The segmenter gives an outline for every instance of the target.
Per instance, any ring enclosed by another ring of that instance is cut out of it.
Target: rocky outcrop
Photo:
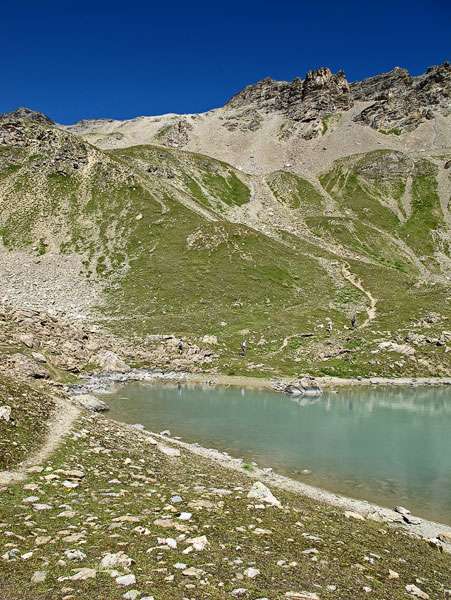
[[[189,134],[193,127],[187,120],[179,120],[175,124],[164,127],[157,136],[160,143],[166,146],[177,148],[187,145],[189,141]]]
[[[0,114],[0,121],[5,120],[26,120],[38,123],[42,125],[54,125],[55,123],[46,115],[40,112],[34,111],[30,109],[25,107],[21,107],[11,112]]]
[[[405,68],[396,67],[392,70],[349,85],[343,70],[334,74],[326,67],[309,71],[304,80],[296,77],[292,82],[275,81],[268,77],[236,94],[225,107],[239,112],[226,121],[225,128],[242,128],[239,123],[242,119],[249,121],[248,114],[251,109],[254,114],[253,123],[255,128],[259,127],[254,113],[259,111],[263,113],[278,112],[286,116],[303,138],[308,139],[319,135],[326,130],[323,119],[329,116],[352,108],[356,102],[374,102],[355,117],[355,121],[386,133],[400,134],[416,128],[421,122],[433,118],[436,112],[445,116],[451,113],[451,65],[445,62],[441,65],[429,68],[424,75],[412,77]]]
[[[372,101],[381,99],[389,92],[397,92],[404,93],[412,84],[413,80],[407,70],[399,67],[396,67],[388,72],[379,74],[361,81],[355,82],[350,85],[352,97],[355,101]]]
[[[322,119],[326,116],[344,110],[348,110],[352,105],[350,88],[343,71],[334,74],[326,67],[308,71],[304,80],[296,78],[291,82],[275,81],[269,78],[263,80],[254,85],[247,87],[241,92],[232,98],[226,106],[233,109],[246,107],[247,111],[243,111],[240,115],[248,114],[250,105],[266,113],[271,112],[280,112],[296,124],[296,128],[305,139],[316,137],[322,130]],[[252,122],[259,126],[254,114]]]
[[[433,119],[436,112],[447,117],[451,112],[451,66],[448,62],[441,65],[429,68],[424,75],[417,77],[410,77],[405,70],[397,68],[390,72],[353,85],[352,92],[355,99],[362,100],[374,100],[376,101],[355,117],[355,121],[387,133],[399,134],[413,130],[424,121]]]

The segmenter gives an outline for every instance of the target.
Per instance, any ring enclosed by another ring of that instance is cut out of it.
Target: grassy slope
[[[0,405],[11,407],[11,418],[8,423],[0,418],[0,470],[10,469],[29,456],[32,451],[41,445],[47,431],[46,425],[54,407],[54,402],[47,394],[39,392],[27,385],[0,374]]]
[[[20,556],[32,552],[28,558],[8,561],[0,558],[0,597],[25,600],[48,600],[70,594],[81,600],[97,596],[111,600],[122,598],[126,590],[136,589],[159,600],[170,600],[184,596],[218,599],[231,597],[232,590],[246,587],[249,598],[283,598],[287,592],[316,592],[322,600],[337,598],[367,598],[364,587],[371,587],[374,600],[405,598],[405,586],[415,583],[433,598],[440,598],[448,584],[450,557],[428,546],[426,542],[408,538],[375,522],[346,519],[341,510],[286,492],[273,490],[284,508],[255,508],[256,502],[246,497],[252,481],[243,475],[229,472],[208,461],[185,453],[178,459],[169,459],[147,442],[143,434],[102,418],[86,416],[81,419],[72,434],[44,466],[46,471],[30,474],[28,482],[36,485],[32,493],[20,484],[14,486],[0,497],[1,528],[13,533],[0,538],[0,556],[15,548]],[[106,552],[117,552],[121,550],[135,561],[129,569],[136,577],[136,583],[124,589],[117,585],[114,578],[100,569],[99,562]],[[209,545],[206,550],[184,554],[188,538],[206,534]],[[76,489],[67,489],[61,484],[73,468],[86,474]],[[84,567],[96,569],[96,578],[84,581],[57,580],[71,576]],[[38,511],[22,501],[31,493],[50,506],[50,510]],[[199,578],[186,577],[174,565],[179,562],[203,570]],[[78,561],[68,560],[63,553],[69,549],[80,549],[86,556]],[[158,538],[177,537],[177,548],[171,549],[158,544]],[[48,573],[44,583],[29,583],[35,570]],[[251,565],[261,573],[252,580],[242,574]],[[183,523],[177,519],[179,511],[191,511],[192,519]],[[154,521],[164,518],[172,519],[172,527],[164,528]],[[171,505],[170,499],[176,493],[182,497],[181,504]],[[114,520],[127,515],[135,518],[134,522]],[[389,579],[389,568],[399,574],[399,579]],[[184,534],[174,529],[174,524],[186,526]],[[36,543],[38,535],[47,537],[41,546]],[[314,547],[318,554],[303,552]],[[79,539],[70,539],[71,534],[79,534]],[[63,511],[72,511],[66,516],[59,516]]]
[[[442,347],[436,350],[430,366],[395,355],[380,357],[372,355],[377,339],[400,340],[428,311],[436,311],[444,317],[428,334],[437,334],[449,328],[443,300],[447,293],[443,284],[417,286],[419,260],[435,274],[439,272],[434,253],[437,247],[434,230],[444,226],[436,191],[435,166],[424,160],[413,161],[395,153],[381,151],[340,160],[320,181],[336,203],[335,214],[324,215],[324,200],[311,183],[290,173],[276,172],[266,179],[276,199],[316,236],[316,242],[282,233],[279,242],[245,226],[226,221],[228,208],[245,203],[250,199],[249,178],[224,163],[204,156],[166,148],[143,146],[104,153],[61,131],[47,152],[3,147],[0,163],[1,232],[5,244],[13,248],[34,244],[36,254],[50,249],[66,252],[78,251],[84,256],[85,274],[107,284],[102,315],[116,332],[127,336],[170,333],[189,338],[212,334],[218,336],[219,368],[229,373],[294,374],[304,371],[339,375],[360,374],[442,374],[449,363]],[[377,297],[377,318],[364,330],[351,331],[348,327],[353,313],[362,324],[369,299],[341,276],[342,248],[362,258],[347,261],[364,286]],[[63,147],[87,165],[76,169],[57,164]],[[408,215],[404,198],[408,177],[411,181],[411,211]],[[240,358],[238,351],[243,338],[249,339],[249,355]],[[329,337],[326,331],[327,318],[333,321],[333,335]],[[431,347],[419,350],[429,359]],[[199,213],[205,208],[214,222]],[[336,250],[326,250],[326,242]]]

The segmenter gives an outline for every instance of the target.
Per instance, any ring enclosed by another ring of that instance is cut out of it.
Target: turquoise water
[[[444,388],[419,388],[349,389],[333,393],[326,393],[318,399],[298,401],[281,394],[232,388],[211,388],[141,384],[132,383],[106,398],[111,408],[110,417],[129,423],[140,423],[153,432],[169,428],[172,435],[210,447],[228,451],[231,455],[257,461],[260,466],[271,466],[277,471],[331,491],[389,506],[402,504],[421,516],[451,524],[451,391]],[[307,469],[312,473],[301,473]]]

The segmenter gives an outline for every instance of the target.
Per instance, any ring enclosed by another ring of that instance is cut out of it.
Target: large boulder
[[[83,394],[75,396],[76,402],[84,408],[90,411],[95,412],[103,412],[109,410],[109,408],[107,404],[93,395],[91,394]]]
[[[120,358],[114,352],[107,350],[97,354],[95,358],[94,362],[97,363],[102,371],[111,372],[126,372],[131,370],[128,364]]]

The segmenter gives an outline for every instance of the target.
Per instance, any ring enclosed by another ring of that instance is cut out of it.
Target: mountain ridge
[[[212,366],[222,372],[268,376],[309,372],[327,375],[445,375],[449,373],[450,314],[445,305],[450,297],[450,201],[451,117],[441,112],[448,89],[449,65],[445,64],[408,83],[408,90],[427,89],[426,99],[438,98],[438,110],[411,129],[407,118],[403,133],[384,133],[355,120],[371,106],[387,109],[387,81],[396,88],[408,76],[400,69],[354,89],[358,95],[375,96],[373,103],[352,100],[352,107],[329,113],[330,106],[348,107],[352,91],[341,72],[334,76],[327,68],[308,74],[306,91],[298,80],[289,92],[277,88],[277,110],[267,95],[262,108],[251,94],[251,107],[233,104],[201,115],[139,118],[129,121],[89,121],[70,127],[57,126],[47,116],[24,109],[0,116],[0,270],[6,274],[0,296],[31,308],[43,309],[47,303],[67,309],[66,292],[74,282],[74,314],[95,320],[121,338],[150,349],[165,334],[185,339],[186,352],[180,357],[162,352],[159,364],[201,368],[190,362],[189,347],[203,347],[208,357],[208,340],[214,339]],[[20,260],[37,279],[41,262],[52,268],[48,282],[35,279],[40,292],[29,297],[27,281],[15,280],[10,267]],[[246,356],[237,352],[244,337],[250,345]],[[406,116],[410,100],[403,99],[400,110]],[[434,81],[444,75],[445,84]]]

